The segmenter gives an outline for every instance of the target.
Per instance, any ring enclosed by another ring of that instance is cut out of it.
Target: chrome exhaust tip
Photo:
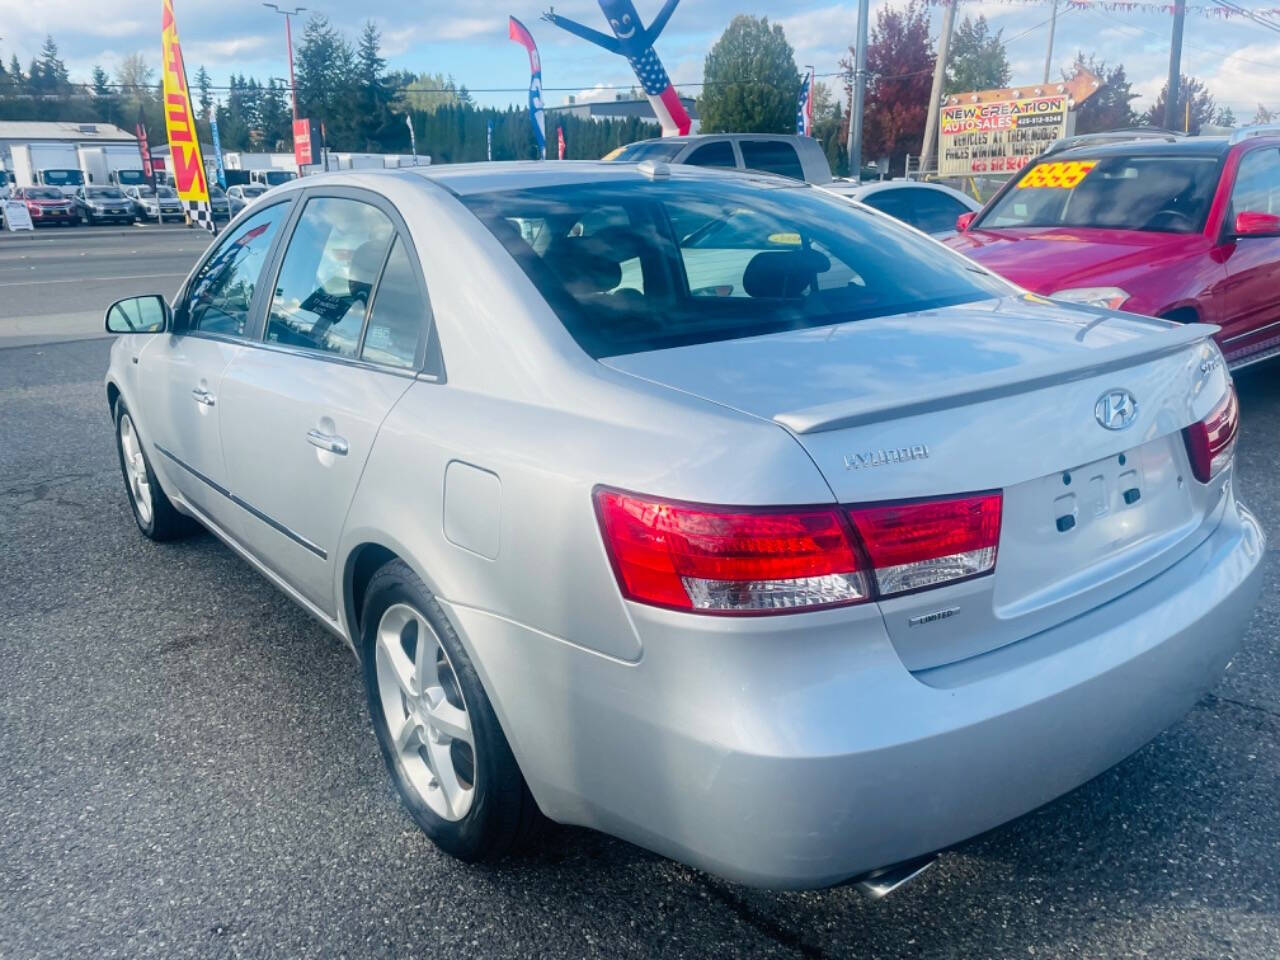
[[[853,882],[853,886],[863,895],[872,900],[879,900],[889,895],[927,870],[937,861],[939,855],[935,853],[872,871]]]

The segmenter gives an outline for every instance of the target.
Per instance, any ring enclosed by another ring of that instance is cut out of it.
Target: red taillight
[[[1239,423],[1238,404],[1234,387],[1229,385],[1225,395],[1204,420],[1195,423],[1184,429],[1184,437],[1193,474],[1200,483],[1208,483],[1229,463],[1233,454]]]
[[[836,507],[776,508],[723,508],[668,501],[601,488],[594,497],[606,546],[624,596],[640,602],[679,609],[722,614],[760,614],[812,609],[862,602],[873,598],[872,576],[882,596],[979,575],[993,570],[1000,525],[1001,495],[996,493],[953,499],[887,504],[844,511]]]
[[[895,503],[853,508],[849,514],[874,568],[877,590],[882,597],[907,592],[986,573],[994,568],[1002,518],[1002,495],[998,491],[964,497]]]

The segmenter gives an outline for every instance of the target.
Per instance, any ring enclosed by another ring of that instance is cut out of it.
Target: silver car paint
[[[622,601],[600,539],[589,494],[600,483],[689,500],[731,504],[800,504],[952,492],[1026,482],[1175,429],[1207,411],[1226,382],[1220,368],[1194,379],[1206,341],[1123,373],[1130,390],[1161,386],[1134,436],[1122,440],[1096,427],[1091,410],[1099,390],[1116,385],[1114,371],[1013,404],[990,401],[841,429],[803,433],[771,419],[877,383],[874,371],[831,368],[802,396],[766,364],[754,369],[760,395],[741,383],[729,394],[723,356],[688,380],[679,361],[644,370],[643,357],[599,363],[585,356],[493,236],[432,178],[456,190],[636,175],[617,164],[490,165],[308,178],[274,190],[272,196],[339,184],[375,191],[401,211],[419,253],[447,371],[445,380],[412,379],[379,428],[325,570],[330,596],[238,535],[235,510],[216,517],[150,442],[153,428],[191,398],[183,378],[221,383],[222,367],[251,352],[266,373],[276,352],[265,346],[218,346],[207,368],[185,370],[164,390],[142,382],[162,376],[147,359],[156,343],[194,337],[119,337],[107,379],[129,404],[162,486],[293,598],[349,642],[355,626],[345,589],[356,552],[374,543],[401,556],[440,598],[471,655],[536,800],[552,819],[593,826],[734,879],[772,886],[815,887],[956,842],[1037,806],[1115,763],[1178,717],[1213,680],[1238,643],[1260,587],[1261,530],[1233,499],[1229,471],[1183,506],[1195,522],[1160,569],[1091,604],[1093,585],[1016,642],[928,667],[894,635],[902,606],[992,608],[991,591],[1006,589],[999,576],[883,603],[780,617],[726,619],[675,613]],[[1063,344],[1015,345],[1006,326],[976,317],[967,347],[949,351],[946,376],[1009,375]],[[309,491],[327,469],[291,424],[275,455],[262,442],[260,471],[296,495],[305,526]],[[1076,336],[1161,335],[1122,317],[1034,304],[1023,308]],[[930,445],[930,459],[853,474],[843,469],[845,452],[902,437]],[[498,531],[494,558],[445,537],[446,515],[453,509]],[[498,479],[456,508],[445,501],[444,476],[453,462]],[[788,344],[787,371],[815,357],[811,344]],[[299,389],[290,362],[272,371],[285,391]],[[1028,594],[1012,569],[1007,586],[1014,603]],[[356,385],[372,407],[383,387]],[[988,353],[1016,354],[993,372]],[[955,618],[930,624],[944,639]],[[180,421],[198,434],[199,412]],[[735,176],[693,170],[675,176]],[[244,425],[222,421],[224,436]]]

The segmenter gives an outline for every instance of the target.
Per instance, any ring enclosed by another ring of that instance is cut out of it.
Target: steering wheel
[[[1188,215],[1180,210],[1167,208],[1159,211],[1148,220],[1146,227],[1155,229],[1158,225],[1179,226],[1184,226],[1189,230],[1193,231],[1197,223]]]

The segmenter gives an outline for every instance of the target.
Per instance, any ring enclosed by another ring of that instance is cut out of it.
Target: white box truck
[[[125,145],[82,146],[78,148],[80,168],[85,177],[86,184],[100,186],[109,184],[123,186],[141,185],[145,182],[139,152],[135,146]]]
[[[55,187],[70,197],[84,183],[77,148],[74,144],[60,143],[31,143],[11,146],[10,157],[17,186],[34,186],[39,185]]]

